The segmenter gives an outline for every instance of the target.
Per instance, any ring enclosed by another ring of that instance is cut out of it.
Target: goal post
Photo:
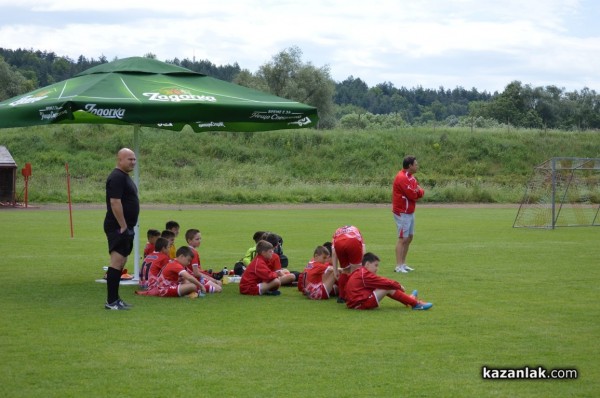
[[[512,227],[543,228],[552,229],[563,226],[600,226],[600,158],[555,157],[550,159],[535,167],[527,185],[514,222]]]

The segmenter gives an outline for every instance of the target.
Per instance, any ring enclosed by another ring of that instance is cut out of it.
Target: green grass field
[[[70,238],[67,210],[0,210],[2,231],[0,269],[0,397],[142,397],[165,396],[223,397],[399,397],[594,397],[600,390],[600,306],[599,229],[591,227],[550,230],[512,229],[516,208],[422,207],[418,209],[416,234],[408,262],[417,270],[407,275],[393,274],[395,229],[389,208],[292,209],[204,209],[142,210],[139,230],[161,229],[169,218],[177,220],[184,230],[199,227],[204,237],[200,249],[203,268],[231,267],[250,245],[254,230],[272,230],[282,235],[291,270],[301,270],[316,246],[328,240],[339,225],[354,224],[362,230],[368,248],[382,257],[381,275],[399,280],[408,290],[419,289],[421,298],[435,303],[431,311],[415,312],[387,298],[379,309],[370,312],[350,311],[333,300],[315,303],[302,297],[295,288],[284,288],[280,297],[240,297],[236,285],[226,285],[223,293],[201,299],[166,299],[134,296],[135,286],[122,286],[121,296],[136,307],[129,312],[104,311],[105,285],[96,282],[108,260],[102,226],[103,210],[77,209],[73,212],[74,238]],[[579,376],[577,380],[513,381],[482,380],[482,365],[501,368],[514,367],[577,368]]]

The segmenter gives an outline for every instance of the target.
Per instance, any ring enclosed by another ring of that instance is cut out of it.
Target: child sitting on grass
[[[148,241],[145,246],[143,254],[145,258],[148,254],[152,254],[155,250],[155,244],[157,239],[161,237],[161,232],[155,229],[149,229],[147,232],[147,237]]]
[[[175,258],[176,254],[175,243],[175,236],[176,236],[174,232],[169,230],[163,230],[161,233],[161,237],[162,237],[168,240],[169,244],[168,249],[169,247],[169,255],[170,259],[171,259]]]
[[[412,295],[407,295],[403,286],[396,281],[376,275],[378,268],[380,259],[374,253],[366,253],[363,258],[362,265],[354,270],[351,274],[346,285],[346,304],[347,308],[364,310],[377,308],[382,299],[387,296],[408,306],[412,307],[413,310],[427,310],[432,307],[431,303],[422,302],[417,299],[417,290],[413,291]]]
[[[186,231],[185,238],[194,255],[191,264],[187,267],[187,271],[202,283],[208,293],[218,293],[222,291],[222,282],[215,279],[207,272],[202,269],[198,250],[197,250],[201,243],[202,238],[199,229],[190,229]]]
[[[322,246],[317,246],[314,252],[312,260],[306,266],[303,273],[303,294],[310,299],[316,300],[329,299],[331,295],[335,295],[335,278],[332,266],[330,262],[331,258],[330,253],[326,247]]]
[[[278,290],[281,284],[278,273],[273,271],[269,268],[268,263],[273,254],[273,245],[267,241],[261,240],[256,245],[257,255],[249,264],[242,276],[239,287],[240,293],[246,295],[278,295],[282,292]]]
[[[145,290],[153,288],[156,284],[157,279],[165,265],[170,261],[169,254],[169,243],[167,239],[159,237],[154,244],[155,250],[144,258],[141,266],[139,283],[141,288]]]
[[[191,263],[193,256],[192,250],[186,246],[182,246],[176,252],[176,258],[168,263],[163,269],[157,279],[156,286],[151,290],[140,292],[140,294],[151,295],[155,295],[161,297],[179,297],[186,296],[194,298],[204,294],[206,290],[202,284],[192,275],[186,271],[186,267]]]
[[[173,237],[173,243],[170,249],[170,253],[169,254],[171,259],[173,259],[176,255],[176,247],[174,241],[176,237],[177,237],[179,233],[180,227],[179,223],[171,220],[172,221],[167,221],[165,225],[165,229],[166,231],[170,231],[174,234]]]

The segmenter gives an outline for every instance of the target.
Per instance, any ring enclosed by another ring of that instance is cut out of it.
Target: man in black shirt
[[[104,222],[104,230],[107,237],[110,257],[110,265],[107,272],[107,301],[104,308],[111,310],[126,310],[131,307],[119,297],[119,287],[121,274],[128,257],[132,253],[134,238],[134,228],[137,224],[139,212],[139,202],[136,185],[128,174],[135,169],[136,157],[134,152],[127,148],[122,148],[117,155],[117,165],[108,177],[106,183],[106,202],[107,210]]]

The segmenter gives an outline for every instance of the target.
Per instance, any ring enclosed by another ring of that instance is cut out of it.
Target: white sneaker
[[[404,263],[403,268],[407,271],[413,271],[414,269],[405,264]]]
[[[408,271],[403,267],[405,266],[397,265],[395,268],[395,272],[400,273],[408,273]]]

